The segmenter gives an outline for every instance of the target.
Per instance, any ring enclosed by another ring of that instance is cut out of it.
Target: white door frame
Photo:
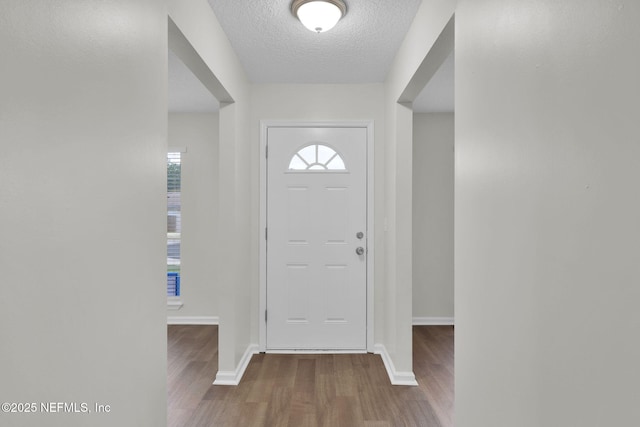
[[[260,240],[259,264],[260,268],[260,292],[258,320],[259,320],[259,351],[266,352],[266,321],[265,317],[267,288],[266,272],[267,264],[266,253],[267,245],[265,233],[266,228],[267,200],[267,163],[266,158],[267,130],[271,127],[287,127],[363,128],[367,129],[367,244],[367,267],[366,276],[367,302],[367,339],[367,352],[374,352],[374,269],[375,251],[374,206],[374,127],[373,120],[363,121],[309,121],[287,120],[261,120],[260,141],[260,226],[259,230]]]

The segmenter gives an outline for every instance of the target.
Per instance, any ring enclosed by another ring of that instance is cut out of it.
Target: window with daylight
[[[292,158],[289,164],[289,170],[303,170],[326,171],[342,171],[346,170],[344,161],[340,155],[333,149],[325,145],[317,144],[313,144],[301,148]]]
[[[172,297],[180,296],[180,259],[181,223],[181,152],[169,152],[167,158],[167,296]]]

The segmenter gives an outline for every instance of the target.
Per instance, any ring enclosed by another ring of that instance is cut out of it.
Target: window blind
[[[181,232],[181,152],[169,152],[167,156],[167,296],[172,297],[180,296],[180,263],[181,259],[180,254]]]

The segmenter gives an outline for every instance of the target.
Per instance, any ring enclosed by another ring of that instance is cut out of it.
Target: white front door
[[[266,350],[366,350],[367,306],[366,266],[367,260],[367,128],[269,127],[267,133],[267,309]]]

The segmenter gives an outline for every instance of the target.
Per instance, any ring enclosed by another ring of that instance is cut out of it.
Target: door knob
[[[363,255],[364,253],[364,249],[363,247],[360,247],[356,248],[356,253],[359,255]]]

